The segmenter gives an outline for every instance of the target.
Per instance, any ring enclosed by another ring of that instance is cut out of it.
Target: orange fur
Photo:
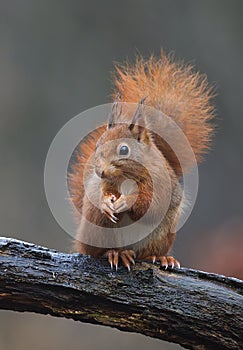
[[[168,210],[163,220],[153,232],[143,240],[125,248],[125,251],[119,253],[124,265],[130,269],[130,263],[133,259],[129,249],[133,249],[139,259],[159,257],[162,266],[179,266],[178,262],[172,257],[165,257],[175,238],[175,224],[181,212],[183,197],[183,190],[180,184],[179,178],[182,174],[181,160],[186,166],[186,170],[193,165],[191,154],[182,139],[177,134],[177,130],[168,127],[167,134],[177,147],[175,152],[170,144],[159,136],[158,129],[165,128],[160,119],[152,118],[148,108],[143,107],[144,115],[144,126],[135,125],[131,111],[126,114],[123,109],[119,116],[118,101],[114,106],[114,114],[109,122],[109,127],[102,125],[85,137],[78,146],[71,164],[68,179],[71,200],[76,208],[81,212],[85,218],[100,227],[116,228],[124,213],[114,207],[123,201],[127,203],[131,200],[132,206],[127,206],[125,213],[134,222],[144,215],[150,205],[154,184],[156,189],[155,200],[152,204],[151,216],[146,218],[147,222],[152,221],[158,216],[167,202],[169,189],[171,184],[171,196]],[[195,72],[193,66],[175,62],[172,56],[167,56],[162,50],[160,59],[152,56],[147,60],[139,56],[134,65],[126,64],[122,66],[116,66],[114,81],[115,86],[114,99],[119,92],[121,102],[137,103],[147,95],[146,104],[164,113],[182,129],[194,152],[197,161],[201,161],[201,156],[209,147],[213,130],[213,126],[210,122],[214,114],[214,109],[211,102],[213,94],[205,76]],[[90,254],[97,257],[107,254],[110,265],[117,265],[118,259],[117,251],[92,247],[82,243],[82,235],[87,227],[81,223],[77,232],[75,249],[83,254]],[[124,161],[116,161],[120,138],[136,140],[136,144],[132,150],[137,162],[128,159]],[[85,166],[90,158],[95,154],[95,158],[87,168],[91,167],[90,176],[87,177],[91,187],[91,192],[97,206],[90,201],[84,189],[83,179]],[[135,189],[129,195],[121,195],[120,185],[125,178],[134,179],[138,186],[138,197]],[[109,209],[113,211],[105,214],[102,206],[107,197],[115,196],[116,201],[110,205]],[[94,184],[99,175],[100,194]],[[142,167],[139,161],[142,157],[147,167]],[[151,183],[150,172],[154,175],[155,183]],[[112,147],[107,141],[115,141]]]
[[[71,200],[77,210],[81,212],[83,204],[83,200],[85,192],[84,189],[83,178],[85,165],[90,157],[94,154],[95,149],[97,141],[106,129],[106,124],[92,131],[80,142],[74,154],[75,155],[75,159],[71,161],[71,170],[68,174],[68,185],[70,193]]]
[[[197,161],[201,161],[201,155],[207,151],[209,147],[213,130],[213,126],[210,122],[214,115],[214,108],[211,101],[214,96],[213,89],[209,86],[206,76],[194,71],[193,65],[187,65],[182,62],[175,62],[173,56],[167,56],[162,50],[160,59],[152,56],[147,60],[141,57],[137,58],[135,64],[117,65],[114,80],[115,89],[114,96],[119,93],[121,97],[121,101],[133,103],[137,103],[143,97],[147,95],[146,104],[159,110],[174,120],[182,130],[186,136],[195,154]],[[165,153],[170,157],[169,152],[173,158],[176,157],[166,145]],[[174,167],[180,166],[175,163]]]

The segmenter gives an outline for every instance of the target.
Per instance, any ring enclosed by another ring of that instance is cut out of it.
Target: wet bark
[[[137,262],[130,274],[125,268],[120,267],[117,272],[111,272],[110,268],[105,260],[96,260],[90,257],[77,254],[66,254],[28,243],[7,238],[0,238],[0,309],[20,311],[28,311],[73,319],[74,320],[118,328],[122,331],[137,332],[152,337],[161,339],[179,344],[189,349],[243,349],[243,281],[233,278],[184,268],[171,271],[162,271],[159,266],[144,262]]]

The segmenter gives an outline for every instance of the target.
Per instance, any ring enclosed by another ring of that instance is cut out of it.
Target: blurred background
[[[56,223],[47,205],[43,183],[43,171],[46,154],[54,136],[69,119],[90,107],[110,102],[111,84],[111,73],[114,61],[120,62],[127,58],[132,59],[137,51],[146,56],[152,52],[158,54],[162,46],[167,52],[174,51],[176,57],[195,64],[198,70],[207,73],[209,81],[216,84],[218,94],[215,100],[217,111],[217,129],[212,149],[198,169],[200,177],[198,199],[191,216],[178,235],[174,250],[174,254],[184,266],[243,278],[243,193],[242,189],[243,159],[243,22],[242,18],[243,4],[241,0],[216,0],[212,1],[174,0],[94,1],[46,1],[0,1],[0,158],[1,162],[0,235],[17,238],[64,251],[70,251],[71,239]],[[44,316],[0,311],[0,350],[57,349],[61,350],[92,349],[121,349],[130,347],[134,349],[179,349],[179,346],[155,340],[135,334],[123,333],[113,329],[77,323],[73,321]]]

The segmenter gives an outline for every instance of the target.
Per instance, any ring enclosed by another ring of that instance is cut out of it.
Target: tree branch
[[[28,311],[68,318],[79,321],[115,327],[123,331],[137,332],[142,334],[180,344],[188,349],[243,349],[243,282],[237,279],[184,268],[172,271],[163,271],[158,266],[143,262],[138,262],[131,273],[127,272],[125,268],[119,268],[117,273],[111,271],[106,261],[76,254],[66,254],[17,240],[5,238],[0,238],[0,309],[5,309],[19,311]]]

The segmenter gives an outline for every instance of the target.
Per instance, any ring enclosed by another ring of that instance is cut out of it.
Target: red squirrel
[[[145,111],[147,106],[161,111],[178,124],[185,135],[195,155],[197,161],[201,160],[202,155],[209,147],[213,129],[211,121],[214,114],[214,108],[211,102],[213,95],[212,89],[209,85],[205,76],[194,71],[194,67],[180,62],[176,62],[172,56],[168,56],[162,51],[159,59],[152,56],[146,60],[141,57],[137,58],[135,64],[127,64],[115,67],[114,82],[115,87],[113,95],[115,99],[108,122],[90,133],[79,145],[75,160],[68,175],[68,182],[71,200],[74,205],[87,220],[101,227],[117,228],[126,214],[132,224],[143,217],[150,207],[150,212],[147,219],[152,221],[158,219],[164,205],[168,200],[168,188],[170,188],[170,197],[165,214],[161,222],[144,238],[136,242],[123,247],[96,247],[83,242],[82,237],[88,229],[85,220],[80,222],[75,241],[74,250],[82,254],[89,255],[97,258],[106,256],[111,266],[117,269],[119,261],[130,271],[131,264],[135,264],[135,259],[157,261],[165,268],[181,267],[179,262],[171,256],[167,255],[176,236],[175,224],[180,216],[183,204],[183,191],[180,181],[182,170],[178,157],[165,140],[149,129],[152,118],[149,113]],[[123,194],[121,190],[122,182],[128,178],[137,184],[128,194]],[[183,144],[178,144],[178,149],[186,167],[190,169],[191,161],[186,155]],[[135,103],[139,105],[131,112],[124,113],[125,103]],[[84,185],[84,171],[88,163],[88,176]],[[88,187],[94,201],[85,193]],[[153,131],[156,126],[156,119],[153,123]],[[138,120],[143,122],[142,127]]]

